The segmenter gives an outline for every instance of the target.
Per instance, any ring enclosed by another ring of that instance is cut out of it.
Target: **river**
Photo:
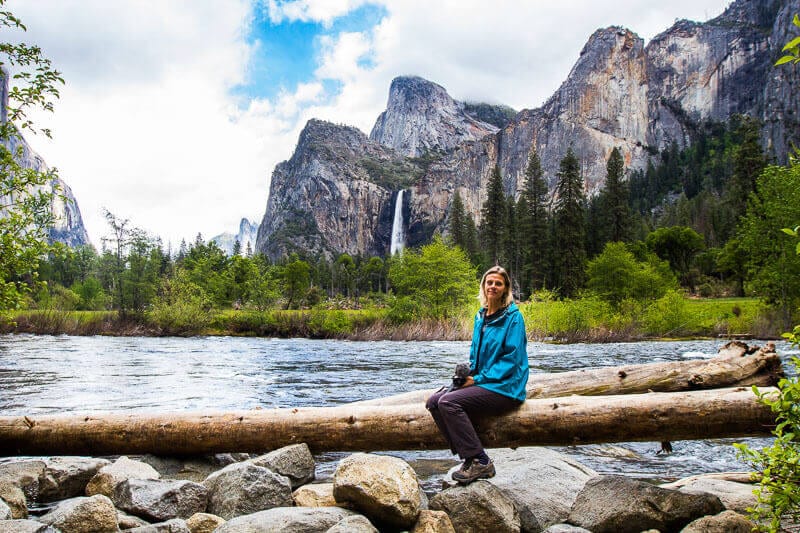
[[[219,337],[172,338],[0,335],[0,412],[9,415],[68,413],[241,409],[300,406],[327,406],[436,386],[448,382],[456,363],[468,359],[468,342],[354,342],[327,340]],[[562,447],[556,448],[601,473],[621,473],[635,477],[669,480],[694,474],[748,469],[737,458],[731,439],[675,442],[672,455],[657,454],[659,443],[625,443]],[[713,357],[725,341],[698,341],[555,345],[529,342],[528,353],[532,372],[558,372],[580,368]],[[395,453],[417,465],[446,465],[453,457],[445,450]],[[330,453],[318,456],[320,478],[329,475],[341,454]],[[778,350],[785,360],[799,352],[778,341]],[[435,485],[443,472],[433,467],[425,484]],[[764,445],[769,439],[738,439],[753,445]]]

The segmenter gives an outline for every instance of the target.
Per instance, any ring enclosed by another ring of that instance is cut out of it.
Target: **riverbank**
[[[300,528],[304,531],[471,531],[477,523],[482,531],[639,531],[650,529],[691,533],[711,530],[748,531],[754,526],[745,518],[746,508],[755,504],[748,473],[721,473],[686,478],[664,485],[625,476],[602,474],[550,448],[488,449],[498,472],[493,478],[463,486],[449,480],[455,461],[441,461],[434,465],[405,460],[391,453],[343,455],[324,469],[305,444],[295,444],[260,455],[236,454],[175,458],[149,455],[126,457],[61,457],[0,459],[0,531],[44,524],[66,531],[115,531],[139,527],[173,531],[235,531],[254,529],[272,531]]]
[[[472,332],[472,317],[468,314],[444,320],[423,319],[401,322],[392,321],[387,308],[372,307],[363,309],[247,310],[209,310],[200,316],[163,318],[144,313],[123,316],[113,311],[65,311],[49,309],[18,311],[0,325],[0,333],[135,336],[193,336],[197,335],[329,339],[364,341],[387,340],[427,341],[432,340],[469,340]],[[527,302],[520,304],[530,340],[557,342],[623,342],[660,339],[718,338],[747,339],[777,339],[785,329],[774,312],[754,298],[698,299],[680,298],[655,302],[648,306],[636,305],[616,309],[596,299],[561,301]]]

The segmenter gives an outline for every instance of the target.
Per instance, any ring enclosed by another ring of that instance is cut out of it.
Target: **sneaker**
[[[493,462],[490,460],[488,464],[483,465],[478,461],[474,461],[466,469],[457,471],[452,474],[452,479],[461,484],[468,484],[478,479],[487,479],[493,477],[496,472]]]

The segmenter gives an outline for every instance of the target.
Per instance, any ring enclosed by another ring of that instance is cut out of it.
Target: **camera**
[[[457,363],[452,379],[452,383],[448,389],[448,392],[456,389],[462,387],[465,383],[467,378],[470,374],[470,367],[469,363]]]

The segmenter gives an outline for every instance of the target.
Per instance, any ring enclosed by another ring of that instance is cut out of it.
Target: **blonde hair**
[[[509,275],[503,267],[497,265],[487,270],[483,275],[481,279],[479,293],[478,297],[482,307],[487,307],[488,303],[488,300],[485,293],[485,281],[488,275],[493,274],[498,274],[504,279],[505,288],[501,300],[504,307],[513,302],[513,294],[511,288],[511,280]]]

